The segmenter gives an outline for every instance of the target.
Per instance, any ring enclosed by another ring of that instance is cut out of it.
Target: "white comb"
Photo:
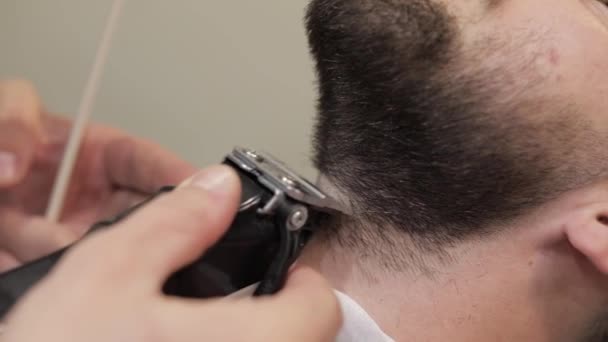
[[[79,152],[84,131],[91,115],[92,109],[109,52],[112,38],[119,18],[122,11],[124,0],[114,0],[112,4],[103,34],[96,53],[94,63],[85,88],[80,104],[78,112],[73,124],[70,134],[54,184],[46,213],[46,218],[54,223],[59,220],[64,204],[66,195],[76,160]]]

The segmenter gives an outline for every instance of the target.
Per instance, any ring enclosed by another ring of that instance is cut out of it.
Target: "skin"
[[[206,169],[187,181],[172,193],[162,196],[114,227],[88,236],[65,256],[51,273],[27,294],[9,314],[2,339],[8,341],[32,342],[109,341],[174,341],[178,342],[201,341],[334,341],[340,326],[340,311],[337,300],[327,282],[316,273],[307,268],[298,268],[292,271],[283,290],[271,297],[262,298],[218,299],[196,300],[164,296],[161,292],[162,285],[168,276],[196,258],[220,238],[230,224],[237,210],[240,197],[240,184],[237,175],[227,166],[215,166]]]
[[[37,284],[15,305],[2,322],[1,339],[5,341],[42,341],[55,342],[86,341],[314,341],[334,341],[341,324],[341,310],[332,289],[324,278],[309,268],[297,267],[291,271],[284,289],[272,297],[193,300],[165,296],[161,290],[168,276],[194,260],[219,239],[232,222],[240,200],[240,182],[234,171],[226,166],[214,166],[198,172],[190,165],[157,146],[108,127],[91,125],[86,133],[64,212],[58,224],[46,222],[42,216],[50,189],[69,130],[69,121],[45,112],[32,84],[22,81],[0,81],[0,251],[0,266],[6,270],[80,239],[79,243],[69,250],[47,277]],[[90,224],[124,209],[168,184],[180,184],[176,190],[153,201],[113,227],[83,236]],[[6,162],[15,161],[8,173]]]
[[[316,240],[307,250],[300,264],[307,264],[317,269],[329,279],[334,287],[350,295],[367,310],[387,333],[399,341],[501,341],[570,342],[583,341],[592,331],[591,326],[604,312],[608,302],[608,227],[596,218],[608,215],[608,182],[599,179],[595,184],[566,193],[530,214],[503,228],[504,233],[460,243],[448,251],[450,256],[447,262],[432,255],[423,255],[422,259],[432,272],[422,273],[415,264],[404,272],[383,271],[371,260],[361,257],[358,253]],[[551,95],[566,103],[575,103],[578,114],[593,124],[597,134],[604,137],[608,124],[605,113],[608,104],[608,11],[592,0],[511,0],[501,2],[489,9],[482,7],[480,1],[449,1],[448,6],[460,19],[465,30],[464,45],[469,48],[484,38],[495,36],[506,40],[540,36],[549,38],[527,44],[516,44],[492,57],[494,62],[509,66],[513,59],[531,52],[536,56],[534,71],[540,74],[543,84],[529,97]],[[521,69],[506,69],[524,80],[527,76]],[[416,249],[403,237],[403,248]],[[599,146],[599,150],[606,150],[606,146]]]
[[[97,220],[108,218],[154,192],[161,186],[178,184],[196,171],[194,167],[153,143],[136,138],[112,128],[94,124],[87,128],[77,161],[61,218],[57,224],[46,221],[43,216],[61,158],[61,154],[69,136],[70,121],[45,110],[33,85],[23,80],[0,81],[0,272],[58,249],[80,237]]]
[[[608,306],[608,227],[597,217],[608,216],[608,183],[606,179],[598,179],[593,183],[563,194],[527,215],[500,227],[502,233],[464,241],[447,250],[443,258],[420,251],[405,237],[395,237],[395,241],[420,256],[427,272],[422,272],[419,264],[408,264],[403,272],[385,271],[374,261],[357,252],[317,239],[303,255],[303,262],[317,269],[329,279],[333,286],[351,296],[362,305],[388,334],[399,341],[518,341],[551,342],[606,341],[598,334],[595,339],[588,339],[595,321],[608,333],[605,311]],[[532,77],[542,83],[526,92],[527,99],[551,96],[556,102],[573,104],[579,117],[590,123],[595,135],[602,137],[591,153],[588,146],[576,146],[569,158],[593,162],[608,170],[606,159],[608,127],[608,8],[595,0],[511,0],[499,2],[487,9],[479,1],[449,1],[447,6],[458,18],[463,30],[464,56],[472,57],[478,44],[490,37],[506,42],[521,39],[503,50],[488,52],[486,63],[503,66],[505,72],[513,74],[516,88]],[[519,68],[517,60],[534,55],[534,68]],[[548,106],[546,111],[533,118],[550,119],[553,113]]]

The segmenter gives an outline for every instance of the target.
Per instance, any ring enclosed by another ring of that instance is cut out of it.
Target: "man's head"
[[[315,163],[323,175],[349,200],[354,212],[348,224],[338,225],[328,237],[332,242],[373,255],[386,267],[407,269],[410,252],[449,255],[454,246],[469,243],[486,246],[500,240],[496,254],[518,252],[515,257],[527,266],[539,261],[542,266],[515,269],[523,275],[513,277],[512,294],[522,296],[516,289],[533,288],[532,279],[560,279],[546,294],[557,309],[571,309],[580,318],[562,317],[554,322],[572,329],[571,335],[560,334],[559,330],[530,336],[548,336],[549,340],[581,338],[587,327],[604,313],[599,304],[608,304],[608,276],[608,228],[598,219],[608,214],[608,108],[608,7],[596,0],[313,0],[308,10],[307,23],[310,44],[317,66],[320,93],[319,114],[315,137]],[[595,286],[572,302],[568,296],[578,296],[577,288]],[[571,272],[571,277],[560,278],[562,272]],[[399,240],[413,242],[406,247]],[[494,269],[497,275],[505,270]]]

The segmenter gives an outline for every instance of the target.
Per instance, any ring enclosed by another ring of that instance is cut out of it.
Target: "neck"
[[[337,290],[346,294],[361,306],[379,325],[384,332],[394,338],[399,326],[398,313],[401,305],[390,298],[395,296],[391,293],[389,285],[390,278],[377,272],[369,272],[367,267],[363,264],[361,259],[352,253],[345,252],[342,248],[331,248],[321,241],[312,240],[304,251],[298,263],[313,268],[322,274],[332,285]],[[390,302],[390,305],[383,305]]]
[[[512,315],[513,309],[528,304],[524,301],[506,301],[505,292],[527,289],[517,289],[512,285],[518,282],[525,284],[529,282],[529,272],[520,271],[529,268],[528,263],[535,256],[526,242],[529,238],[520,239],[499,237],[459,243],[448,251],[449,260],[418,250],[411,241],[391,242],[399,246],[405,261],[399,271],[386,267],[387,261],[400,258],[383,258],[362,248],[340,246],[336,243],[330,243],[320,234],[309,243],[298,263],[314,268],[328,279],[335,289],[344,293],[353,299],[370,315],[386,334],[398,341],[487,341],[496,340],[496,333],[505,324],[525,326],[527,317]],[[329,179],[321,174],[317,184],[328,194],[344,205],[346,212],[352,212],[351,201]],[[340,227],[346,231],[357,227]],[[505,289],[506,284],[510,284],[509,291]]]
[[[335,289],[346,294],[358,303],[376,322],[384,332],[396,340],[423,341],[470,341],[493,340],[493,332],[498,322],[503,322],[514,319],[507,316],[509,307],[518,303],[499,303],[505,310],[501,312],[495,306],[500,297],[499,290],[505,282],[512,281],[514,277],[500,278],[487,276],[500,260],[493,260],[489,251],[497,246],[480,247],[479,242],[475,242],[475,249],[464,245],[449,253],[454,257],[446,262],[437,262],[426,268],[416,267],[401,272],[397,272],[384,268],[362,253],[356,253],[317,239],[312,241],[303,254],[299,263],[314,268],[328,279]]]

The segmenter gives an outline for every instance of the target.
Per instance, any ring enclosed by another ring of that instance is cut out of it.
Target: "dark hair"
[[[316,62],[320,96],[314,142],[314,162],[319,171],[348,197],[354,207],[354,219],[361,224],[339,238],[345,243],[358,244],[386,238],[387,230],[401,230],[417,241],[432,241],[432,246],[438,247],[457,240],[486,233],[497,223],[511,219],[547,199],[563,187],[549,180],[556,169],[556,160],[548,150],[538,145],[542,138],[568,140],[574,139],[569,133],[554,138],[553,130],[568,131],[572,125],[566,115],[554,115],[551,122],[545,121],[536,125],[530,117],[514,115],[516,111],[534,109],[535,103],[513,102],[498,105],[506,93],[488,81],[494,71],[476,68],[474,59],[463,60],[458,23],[445,6],[432,0],[312,0],[307,13],[307,29],[311,50]],[[528,62],[520,59],[522,68]]]

